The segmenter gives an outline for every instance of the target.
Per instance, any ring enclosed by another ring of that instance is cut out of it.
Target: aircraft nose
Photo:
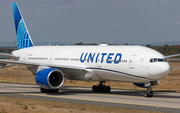
[[[154,69],[150,71],[152,72],[148,72],[153,76],[151,76],[153,80],[154,79],[159,80],[163,78],[169,74],[170,70],[170,66],[168,62],[161,62],[163,63],[158,63],[154,64],[155,66],[154,67],[156,68],[152,68]]]
[[[165,64],[160,66],[160,71],[163,77],[167,76],[168,75],[170,71],[170,67],[169,63],[167,63]]]

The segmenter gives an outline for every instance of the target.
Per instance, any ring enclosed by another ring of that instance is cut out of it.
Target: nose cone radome
[[[168,75],[170,71],[170,66],[168,62],[164,63],[162,64],[164,65],[160,65],[159,68],[159,73],[158,78],[161,79]]]
[[[168,62],[164,62],[160,63],[162,62],[156,62],[158,63],[154,63],[153,66],[152,70],[149,72],[151,75],[150,77],[152,78],[150,79],[159,80],[163,78],[169,74],[170,70],[170,66]]]

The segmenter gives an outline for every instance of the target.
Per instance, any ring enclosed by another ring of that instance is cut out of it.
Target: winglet
[[[14,16],[14,20],[16,32],[17,37],[18,49],[21,49],[33,46],[33,44],[32,40],[28,31],[25,23],[22,16],[20,11],[16,2],[15,2],[13,3],[12,4],[13,12]]]

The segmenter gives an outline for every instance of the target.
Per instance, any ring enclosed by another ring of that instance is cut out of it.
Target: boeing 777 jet
[[[15,29],[17,37],[18,50],[13,51],[12,54],[8,54],[0,53],[3,56],[7,56],[12,58],[15,60],[0,60],[1,65],[5,66],[8,64],[19,65],[24,66],[28,69],[35,75],[35,79],[36,83],[40,86],[40,91],[43,93],[50,93],[52,92],[57,93],[60,88],[64,82],[64,78],[67,77],[68,79],[86,81],[99,81],[99,85],[92,86],[92,92],[110,92],[111,89],[110,86],[106,86],[103,84],[107,81],[112,81],[129,82],[133,83],[137,86],[147,88],[144,94],[145,97],[152,97],[153,95],[152,88],[158,84],[158,81],[168,75],[170,71],[170,66],[166,59],[167,57],[171,57],[178,56],[179,54],[168,56],[164,56],[160,53],[152,49],[146,47],[140,46],[130,46],[126,45],[118,46],[110,46],[106,44],[100,44],[97,46],[36,46],[34,45],[24,21],[18,6],[17,3],[12,3],[14,17]]]

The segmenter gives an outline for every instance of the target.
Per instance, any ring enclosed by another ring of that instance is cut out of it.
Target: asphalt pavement
[[[84,104],[94,105],[103,106],[118,107],[122,108],[137,109],[150,111],[154,111],[167,112],[176,113],[180,112],[180,93],[176,92],[169,92],[155,91],[154,93],[154,97],[150,98],[145,98],[143,95],[144,91],[140,90],[128,90],[114,89],[109,93],[93,93],[91,89],[92,88],[72,87],[68,86],[64,86],[59,89],[59,93],[40,93],[40,91],[39,86],[36,85],[20,84],[0,83],[0,96],[5,96],[23,98],[39,99],[40,100],[55,101],[66,102]]]

